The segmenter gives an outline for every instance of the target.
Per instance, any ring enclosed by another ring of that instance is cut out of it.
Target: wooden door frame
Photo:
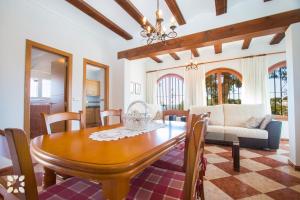
[[[26,131],[28,139],[30,139],[30,89],[31,67],[31,61],[32,57],[31,53],[33,48],[34,48],[51,53],[57,54],[66,57],[67,61],[66,94],[66,99],[68,104],[67,107],[67,111],[71,111],[72,105],[72,65],[73,55],[69,53],[49,46],[36,42],[27,39],[26,42],[25,68],[25,82],[24,87],[25,85],[24,96],[24,130]],[[71,122],[67,122],[67,130],[71,130]]]
[[[89,59],[83,58],[83,86],[82,105],[82,109],[84,117],[85,123],[86,123],[86,85],[86,72],[87,66],[88,64],[105,70],[105,91],[104,106],[105,104],[104,110],[110,109],[109,108],[109,66],[95,61]]]

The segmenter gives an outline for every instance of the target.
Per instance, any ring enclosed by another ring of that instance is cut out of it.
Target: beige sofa
[[[257,128],[245,128],[247,120],[252,117],[259,118],[263,118],[267,115],[264,106],[265,105],[249,105],[226,104],[222,105],[197,107],[191,107],[191,114],[198,114],[207,112],[211,112],[209,123],[207,130],[207,132],[217,133],[221,136],[228,134],[234,134],[238,136],[241,144],[241,146],[259,148],[268,148],[277,149],[279,145],[280,136],[281,128],[281,122],[272,121],[272,123],[269,123],[266,129],[264,130]]]

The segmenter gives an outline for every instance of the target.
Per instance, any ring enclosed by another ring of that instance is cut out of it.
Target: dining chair
[[[80,122],[80,128],[83,129],[85,128],[85,123],[82,110],[81,112],[80,110],[79,113],[71,112],[67,112],[51,114],[41,113],[44,122],[44,126],[46,130],[47,134],[51,134],[52,132],[51,128],[51,124],[58,122],[72,120],[76,120]]]
[[[188,117],[190,112],[190,110],[164,110],[162,114],[163,122],[165,122],[166,115],[167,116],[171,116],[182,117],[186,117],[186,121],[188,121]]]
[[[6,199],[36,200],[57,199],[65,200],[70,199],[87,199],[93,196],[96,199],[101,199],[100,187],[98,184],[85,180],[74,177],[68,179],[58,184],[49,187],[45,190],[39,193],[37,189],[37,184],[34,173],[32,161],[26,135],[24,131],[19,129],[5,129],[5,135],[7,139],[13,165],[13,172],[17,177],[17,185],[12,185],[11,187],[20,191],[17,193],[3,193],[9,189],[6,182],[9,180],[0,180],[0,191],[2,192],[2,196],[6,197]],[[24,193],[22,193],[22,188],[24,188]],[[21,183],[24,182],[24,185]]]
[[[10,160],[11,159],[9,159],[2,155],[0,155],[0,177],[11,173],[12,171],[12,164]],[[0,137],[5,139],[4,131],[0,129]]]
[[[193,130],[192,128],[197,121],[206,119],[207,114],[197,115],[192,114],[194,115],[191,115],[193,116],[188,118],[186,135],[184,141],[177,145],[164,155],[157,161],[153,164],[156,167],[183,172],[184,172],[187,162],[187,154],[189,138],[189,135],[191,135]]]
[[[99,126],[104,126],[105,124],[105,118],[106,120],[106,126],[108,123],[108,117],[114,117],[112,116],[119,117],[119,121],[121,125],[123,123],[122,116],[122,109],[116,109],[118,110],[110,109],[109,110],[101,111],[100,112]]]
[[[206,133],[206,129],[208,121],[209,113],[205,113],[200,115],[194,115],[193,113],[192,117],[189,117],[189,120],[187,124],[187,131],[185,141],[181,143],[164,155],[157,161],[153,164],[153,166],[164,169],[172,170],[181,172],[185,172],[188,160],[188,147],[190,140],[190,138],[193,132],[193,128],[196,122],[200,120],[205,120],[206,125],[203,133],[203,137],[205,137]],[[207,162],[204,156],[204,154],[202,154],[200,158],[201,158],[202,162],[202,168],[203,168],[201,177],[202,183],[203,181],[203,177],[205,173],[206,169]],[[202,147],[204,150],[204,141],[203,139]]]
[[[129,194],[127,198],[130,199],[140,199],[137,197],[145,197],[142,199],[176,199],[193,200],[201,198],[204,199],[203,180],[202,172],[203,168],[202,160],[200,159],[203,154],[204,150],[204,136],[206,129],[207,123],[206,119],[201,120],[199,116],[193,115],[192,118],[193,125],[191,125],[191,129],[188,146],[187,162],[186,169],[182,172],[159,168],[152,166],[145,169],[142,173],[137,176],[133,178]],[[159,181],[153,183],[153,177]],[[155,191],[150,191],[152,190],[148,188],[155,188]],[[174,187],[173,183],[176,183],[176,187]],[[170,190],[173,193],[169,193]]]

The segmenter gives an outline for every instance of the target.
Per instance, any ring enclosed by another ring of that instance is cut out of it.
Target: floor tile
[[[205,156],[207,159],[208,163],[214,164],[215,163],[227,162],[230,161],[216,154],[206,154]]]
[[[208,181],[209,180],[220,178],[227,177],[231,175],[227,173],[214,165],[210,164],[208,164],[207,167],[205,175],[205,177]]]
[[[273,159],[268,157],[259,157],[257,158],[252,158],[252,160],[253,160],[260,163],[264,164],[273,168],[277,168],[276,167],[287,165],[286,164]]]
[[[250,151],[254,153],[258,154],[262,156],[272,155],[277,152],[275,151],[270,151],[264,150],[252,149],[248,149],[248,151]]]
[[[240,156],[242,156],[246,158],[250,158],[261,157],[262,155],[252,152],[248,150],[242,149],[244,150],[240,150]]]
[[[212,152],[209,152],[209,151],[205,149],[204,152],[204,154],[210,154]]]
[[[205,146],[205,149],[210,152],[213,153],[217,153],[226,152],[228,151],[218,146]]]
[[[269,170],[258,171],[257,173],[275,181],[289,187],[292,186],[294,186],[300,184],[300,178],[295,177],[281,171],[274,169],[267,169]]]
[[[229,196],[219,188],[215,185],[209,181],[204,181],[204,187],[205,199],[208,200],[231,200],[233,199]]]
[[[240,168],[240,172],[238,172],[234,171],[233,167],[233,163],[231,162],[222,162],[224,163],[219,163],[213,164],[224,171],[229,174],[233,175],[237,175],[239,174],[251,172],[251,171],[246,168],[241,166]]]
[[[216,154],[222,157],[228,159],[226,160],[232,161],[233,160],[232,156],[232,152],[230,151],[226,152],[224,152],[218,153]],[[242,156],[240,156],[240,159],[246,159]]]
[[[259,194],[260,192],[256,190],[252,187],[242,182],[236,178],[231,176],[232,177],[228,177],[212,180],[211,182],[214,184],[226,193],[231,197],[235,199],[243,198]]]
[[[285,154],[279,154],[281,155],[277,154],[273,154],[275,155],[270,155],[266,157],[276,160],[285,164],[288,164],[289,157],[284,155]]]
[[[297,185],[295,186],[289,188],[292,189],[300,193],[300,185]]]
[[[288,188],[284,188],[286,189],[277,190],[272,192],[267,193],[267,195],[271,197],[276,200],[299,200],[300,198],[300,193]]]
[[[260,195],[255,195],[253,196],[240,199],[241,200],[272,200],[274,199],[264,194],[258,194]]]
[[[244,159],[240,161],[240,165],[252,171],[257,171],[264,170],[272,168],[268,166],[263,164],[250,159]]]
[[[259,191],[263,193],[271,192],[272,191],[281,189],[285,188],[285,186],[270,179],[255,172],[250,172],[252,173],[248,173],[235,176],[238,179],[244,183],[249,185]]]
[[[300,171],[296,171],[295,169],[290,166],[283,166],[281,167],[275,168],[286,173],[293,176],[300,178]]]

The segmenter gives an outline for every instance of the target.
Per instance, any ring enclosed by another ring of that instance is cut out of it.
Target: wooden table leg
[[[239,149],[240,151],[239,143],[233,143],[232,147],[233,159],[234,170],[238,172],[240,171],[240,153]]]
[[[103,192],[106,198],[106,199],[113,200],[121,200],[125,199],[129,191],[129,179],[125,178],[117,178],[119,179],[114,179],[101,181],[102,185]]]
[[[56,184],[56,175],[54,171],[48,168],[44,167],[44,172],[43,185],[43,189],[45,189],[50,186]]]

